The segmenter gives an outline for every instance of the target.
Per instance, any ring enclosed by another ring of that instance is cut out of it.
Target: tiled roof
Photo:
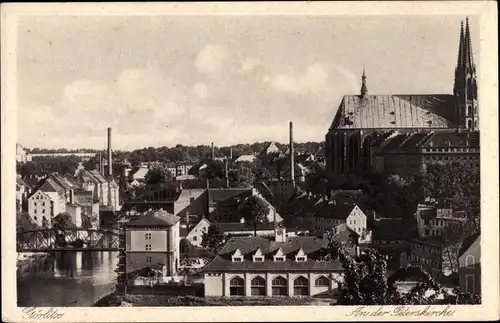
[[[443,147],[452,146],[466,146],[468,142],[469,146],[479,146],[479,134],[478,130],[473,132],[437,132],[426,141],[423,146]]]
[[[17,177],[16,181],[17,185],[28,187],[29,187],[28,184],[19,177]]]
[[[316,217],[330,218],[341,219],[346,219],[350,214],[355,207],[355,204],[345,203],[335,203],[332,201],[326,201],[326,200],[321,203],[317,205],[316,213]]]
[[[252,155],[241,155],[234,161],[237,162],[253,162],[256,158],[256,156]]]
[[[432,134],[430,133],[417,133],[412,135],[402,144],[400,148],[413,148],[418,147],[428,138],[432,136]]]
[[[59,185],[54,181],[50,178],[47,178],[44,182],[39,188],[38,190],[40,190],[44,192],[56,192],[62,194],[66,193],[65,192],[64,188]]]
[[[226,271],[279,271],[283,272],[292,271],[325,271],[330,272],[343,270],[339,260],[319,261],[315,261],[315,256],[323,249],[327,247],[328,241],[314,237],[289,237],[286,242],[276,242],[270,239],[252,236],[253,237],[237,237],[230,239],[216,257],[202,269],[203,272]],[[274,262],[273,256],[280,248],[286,256],[286,261],[282,262]],[[308,257],[307,261],[303,262],[295,262],[295,255],[301,248]],[[252,262],[252,256],[259,248],[266,259],[262,262]],[[244,262],[232,262],[231,255],[238,249],[244,257]]]
[[[215,189],[209,188],[208,191],[208,197],[209,203],[214,203],[218,202],[223,201],[236,196],[244,192],[248,192],[248,191],[252,192],[250,188],[225,188]]]
[[[458,253],[458,255],[459,257],[469,249],[476,240],[480,239],[480,233],[478,232],[466,238],[462,243],[462,245]]]
[[[402,218],[376,218],[373,224],[372,239],[375,240],[381,240],[386,241],[414,239],[417,235],[417,226],[416,222],[412,219],[407,220]]]
[[[450,128],[456,125],[456,119],[454,115],[453,103],[454,97],[451,95],[436,94],[438,95],[370,95],[365,98],[357,95],[348,95],[343,98],[330,129],[374,129],[381,128],[385,129],[408,128]]]
[[[162,210],[155,211],[148,214],[140,217],[127,223],[126,227],[149,227],[154,226],[169,227],[175,225],[180,219],[180,218],[161,209]]]
[[[88,172],[101,183],[106,183],[108,182],[100,172],[96,170],[92,170],[92,171]]]

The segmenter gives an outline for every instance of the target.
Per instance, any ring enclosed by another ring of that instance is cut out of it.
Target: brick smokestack
[[[109,126],[107,129],[108,140],[107,144],[108,160],[108,175],[111,179],[112,175],[112,138],[111,129]]]
[[[213,141],[211,144],[211,159],[214,160],[215,156],[214,145]]]
[[[230,149],[230,155],[229,159],[232,160],[233,158],[233,151],[231,146]]]
[[[229,188],[229,183],[228,166],[229,160],[227,158],[224,160],[225,168],[225,175],[226,183],[226,187]]]
[[[290,168],[291,166],[290,173],[290,179],[292,183],[293,187],[295,187],[295,183],[294,166],[294,152],[293,133],[293,122],[291,122],[289,123],[290,131],[289,129],[290,143],[289,151],[290,153]]]

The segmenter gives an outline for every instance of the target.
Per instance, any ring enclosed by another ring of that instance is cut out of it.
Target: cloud
[[[249,72],[251,71],[255,68],[259,66],[262,66],[262,62],[257,59],[253,57],[248,57],[243,61],[242,60],[241,65],[240,72],[243,73]]]
[[[192,90],[199,98],[204,99],[206,98],[208,94],[208,90],[206,85],[203,83],[197,83],[193,86]]]
[[[229,55],[228,51],[224,47],[217,45],[207,45],[200,51],[196,57],[195,62],[197,69],[201,72],[208,73],[212,73],[218,71],[222,65]]]
[[[280,74],[276,75],[269,80],[270,84],[278,91],[296,94],[306,94],[320,90],[323,90],[329,80],[329,73],[330,67],[324,64],[315,63],[307,67],[304,73],[296,74]]]

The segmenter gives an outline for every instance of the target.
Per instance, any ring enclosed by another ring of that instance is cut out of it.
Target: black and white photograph
[[[6,112],[14,130],[9,165],[15,166],[16,194],[2,194],[2,201],[15,198],[15,226],[1,226],[15,241],[15,277],[9,277],[15,289],[14,307],[23,308],[23,320],[65,320],[65,308],[141,307],[180,308],[257,306],[271,308],[300,307],[342,308],[348,320],[387,315],[451,320],[457,305],[485,306],[485,293],[499,277],[485,278],[484,260],[490,261],[483,230],[499,221],[494,204],[485,219],[483,177],[499,189],[495,174],[480,168],[485,165],[483,124],[497,124],[495,101],[485,99],[481,87],[496,88],[482,78],[495,66],[482,59],[485,20],[474,9],[447,13],[365,14],[213,14],[167,15],[152,11],[140,14],[34,13],[17,16],[14,37],[15,90],[9,91],[15,115]],[[498,230],[491,244],[491,251],[498,250]],[[2,176],[6,149],[2,143]],[[492,264],[498,265],[498,255],[492,254]]]

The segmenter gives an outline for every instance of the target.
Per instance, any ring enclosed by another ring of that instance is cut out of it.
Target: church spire
[[[469,21],[467,16],[465,23],[465,30],[463,20],[461,24],[459,47],[457,65],[455,71],[455,75],[453,92],[456,99],[456,106],[459,126],[462,127],[473,130],[479,129],[478,99],[477,94],[477,81],[476,70],[473,57]]]
[[[362,98],[365,98],[367,95],[368,91],[366,85],[366,77],[365,70],[365,66],[363,63],[362,85],[360,92]]]

